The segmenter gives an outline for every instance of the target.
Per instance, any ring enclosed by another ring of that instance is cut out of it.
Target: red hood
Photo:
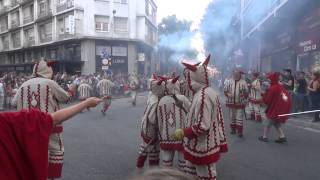
[[[272,80],[271,81],[272,86],[274,84],[278,84],[279,80],[279,74],[277,73],[272,73],[268,74],[268,79]]]

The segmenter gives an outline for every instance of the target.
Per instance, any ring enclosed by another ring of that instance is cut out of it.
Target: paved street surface
[[[128,99],[117,99],[112,102],[112,106],[104,118],[100,112],[100,107],[78,115],[64,124],[65,161],[62,180],[123,180],[135,174],[135,161],[140,141],[139,136],[139,121],[144,109],[146,97],[140,96],[136,107],[132,107]],[[227,128],[229,144],[229,152],[223,156],[217,167],[219,180],[313,180],[320,179],[320,123],[315,124],[310,122],[309,118],[305,117],[292,119],[285,128],[289,143],[280,145],[273,142],[276,136],[274,128],[271,132],[270,143],[259,142],[257,138],[262,132],[262,125],[251,121],[246,121],[245,128],[245,136],[242,140],[237,137],[229,135],[229,129]],[[229,119],[226,118],[226,125]]]

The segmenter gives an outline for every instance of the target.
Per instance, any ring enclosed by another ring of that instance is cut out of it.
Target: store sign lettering
[[[123,59],[113,59],[113,63],[116,64],[121,64],[125,63],[125,60]]]
[[[303,48],[303,52],[307,52],[312,51],[317,49],[317,44],[312,42],[312,40],[307,40],[309,41],[304,41],[299,43],[299,46]]]

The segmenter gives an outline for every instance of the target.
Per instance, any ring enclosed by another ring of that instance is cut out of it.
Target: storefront
[[[96,42],[96,72],[107,72],[108,74],[112,74],[127,73],[128,71],[128,44],[125,42],[111,42],[107,41],[105,42],[101,41],[103,42]]]
[[[298,38],[296,43],[297,59],[297,70],[306,72],[310,71],[312,67],[316,65],[320,65],[320,8],[318,7],[311,11],[301,18],[297,32],[297,34]]]

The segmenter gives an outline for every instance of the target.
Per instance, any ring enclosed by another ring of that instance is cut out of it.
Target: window
[[[9,48],[9,36],[6,36],[2,37],[2,42],[3,48],[4,50],[8,50]]]
[[[11,25],[12,27],[16,27],[19,26],[19,11],[17,11],[11,14]]]
[[[44,16],[49,14],[51,11],[50,4],[50,0],[40,0],[39,3],[39,12],[40,16]]]
[[[23,16],[24,24],[28,23],[33,21],[34,17],[33,19],[34,15],[34,11],[33,4],[23,9]]]
[[[128,30],[128,18],[122,17],[114,17],[114,31],[117,32],[127,32]]]
[[[20,38],[20,31],[12,33],[12,37],[13,47],[15,48],[20,47],[21,43]]]
[[[95,16],[95,27],[96,31],[103,31],[108,32],[109,30],[108,26],[109,22],[109,17],[107,16]]]
[[[40,40],[43,44],[43,42],[48,42],[52,40],[52,22],[48,23],[40,25],[39,26],[39,34]]]
[[[65,29],[64,28],[64,20],[65,19],[61,18],[57,20],[57,29],[58,27],[57,31],[58,29],[58,34],[64,34]]]
[[[30,43],[34,43],[34,28],[30,28],[30,29],[25,30],[25,38],[26,42]]]
[[[1,18],[0,21],[0,32],[4,32],[4,31],[8,30],[8,16],[5,16]]]

